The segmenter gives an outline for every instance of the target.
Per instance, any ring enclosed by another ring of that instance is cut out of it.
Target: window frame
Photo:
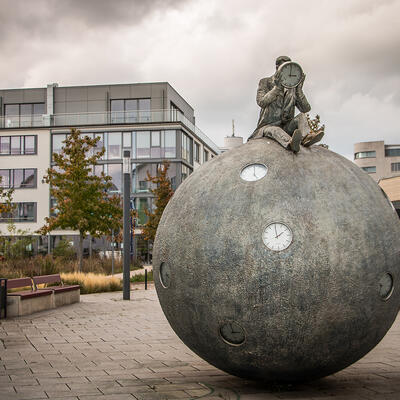
[[[110,110],[111,116],[110,120],[111,124],[128,123],[151,122],[151,97],[145,97],[141,98],[120,98],[110,99]],[[113,102],[117,101],[122,101],[123,109],[114,111],[112,109]],[[136,105],[136,109],[127,109],[127,102],[135,102]],[[144,101],[149,102],[149,109],[141,109],[140,104]],[[115,117],[112,113],[118,113],[122,114]],[[141,113],[144,112],[144,115]],[[116,120],[113,119],[116,118]]]
[[[16,206],[15,207],[10,213],[1,213],[0,216],[0,223],[6,223],[10,222],[17,223],[33,223],[37,222],[37,202],[12,202],[12,204]],[[22,210],[23,212],[26,205],[28,208],[28,205],[33,205],[33,215],[32,219],[24,218],[24,216],[20,217],[21,211]],[[4,215],[4,214],[9,214],[5,216]]]
[[[46,102],[34,102],[30,103],[7,103],[3,105],[3,115],[6,120],[8,116],[13,117],[14,121],[17,121],[17,126],[13,127],[30,127],[35,126],[35,116],[40,115],[45,115],[46,109]],[[18,114],[12,115],[14,114],[6,114],[7,106],[18,106]],[[21,114],[21,106],[30,106],[30,114]],[[43,106],[43,113],[34,113],[35,108],[38,104]],[[18,117],[18,120],[14,119]],[[22,122],[23,119],[23,124]],[[12,127],[14,126],[9,126]]]
[[[8,171],[8,178],[9,184],[10,185],[6,186],[2,184],[0,186],[5,189],[28,189],[37,188],[37,168],[23,168],[7,169],[1,168],[0,171]],[[33,174],[34,178],[33,184],[31,185],[21,184],[23,185],[16,187],[15,184],[15,171],[19,170],[18,171],[22,170],[22,183],[26,180],[26,171],[29,170],[33,170]]]
[[[0,156],[8,156],[33,155],[37,155],[37,135],[1,135],[0,138]],[[11,148],[11,142],[12,142],[11,138],[19,138],[20,142],[20,152],[18,153],[12,153]],[[26,152],[26,137],[33,137],[34,151],[32,152]],[[9,145],[8,146],[8,153],[5,153],[1,152],[1,142],[6,138],[8,138]]]

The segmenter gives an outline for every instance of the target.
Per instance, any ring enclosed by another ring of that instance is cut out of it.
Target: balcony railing
[[[70,127],[76,126],[95,125],[126,124],[156,123],[171,122],[181,122],[204,142],[208,146],[217,153],[219,153],[219,149],[217,145],[196,126],[185,116],[180,112],[174,109],[166,109],[164,110],[147,110],[125,111],[96,112],[76,113],[69,113],[49,115],[32,115],[6,116],[0,117],[0,128],[6,129],[11,128],[51,127],[59,127],[63,126]]]

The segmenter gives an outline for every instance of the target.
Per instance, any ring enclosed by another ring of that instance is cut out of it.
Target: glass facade
[[[37,187],[37,169],[0,169],[0,175],[1,179],[0,186],[4,188],[16,188],[14,189],[23,188],[33,188]]]
[[[137,163],[132,165],[132,176],[131,189],[132,193],[149,193],[150,189],[154,189],[154,184],[148,181],[147,180],[147,172],[152,176],[156,176],[158,169],[161,165],[160,163]],[[176,189],[177,177],[177,163],[170,163],[168,171],[168,176],[171,181],[171,184],[174,190]]]
[[[112,180],[112,184],[113,184],[110,190],[112,192],[121,192],[122,190],[122,164],[109,164],[105,165],[105,174],[111,176]]]
[[[177,153],[176,148],[176,138],[177,134],[176,130],[159,130],[155,131],[135,131],[111,132],[89,133],[82,133],[82,136],[99,137],[96,148],[100,151],[104,146],[107,150],[101,160],[116,160],[122,158],[122,150],[127,150],[131,151],[131,158],[135,159],[158,158],[162,159],[167,158],[176,158]],[[52,145],[51,152],[56,154],[60,152],[66,138],[66,134],[57,134],[52,134]],[[10,137],[2,137],[0,140],[0,151],[5,154],[10,154]],[[28,150],[32,151],[34,144],[30,138],[32,137],[25,136],[25,145]],[[14,149],[17,149],[17,145],[14,145]]]
[[[0,155],[25,155],[36,154],[37,152],[36,140],[37,136],[35,135],[25,135],[21,136],[0,136]]]

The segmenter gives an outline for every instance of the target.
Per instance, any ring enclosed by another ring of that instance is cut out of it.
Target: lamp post
[[[130,300],[130,151],[125,149],[123,156],[123,225],[123,300]]]

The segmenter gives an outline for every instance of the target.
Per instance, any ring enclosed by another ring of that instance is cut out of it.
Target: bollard
[[[145,269],[145,290],[147,290],[147,269]]]

